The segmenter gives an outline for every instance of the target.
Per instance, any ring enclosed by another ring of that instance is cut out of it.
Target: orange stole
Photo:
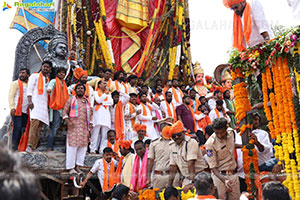
[[[108,175],[108,170],[107,163],[103,157],[102,159],[104,168],[104,172],[103,187],[102,185],[103,191],[108,191],[112,189],[115,183],[115,173],[114,171],[115,167],[113,161],[111,161],[110,166],[110,171]]]
[[[85,94],[86,97],[89,97],[89,85],[87,84],[85,84],[86,89]],[[74,87],[72,93],[73,97],[74,96],[76,95],[75,88],[77,84],[78,86],[78,82]]]
[[[217,108],[214,109],[215,111],[218,119],[220,116],[220,114],[218,110],[217,109]]]
[[[198,123],[198,127],[203,129],[203,133],[205,136],[205,127],[212,124],[211,120],[210,120],[209,116],[206,115],[206,116],[197,122]],[[197,111],[194,113],[198,115],[201,114],[201,111]]]
[[[62,88],[60,79],[56,77],[56,80],[55,87],[52,93],[49,104],[49,107],[53,109],[54,110],[58,110],[62,109],[69,98],[67,87],[64,79],[63,82],[63,88]]]
[[[101,97],[103,93],[101,91],[98,87],[97,89],[99,98],[100,97]],[[100,108],[102,104],[97,104],[96,109],[95,107],[95,111],[96,111]],[[107,97],[103,100],[106,101],[108,100],[108,97]],[[107,106],[104,105],[104,108],[107,109]]]
[[[173,103],[171,102],[170,105],[167,101],[165,101],[167,106],[168,115],[173,117],[174,121],[175,123],[177,121],[177,117],[175,108]],[[171,103],[172,107],[172,108],[174,115],[174,117],[172,114],[170,106]]]
[[[119,160],[115,175],[116,181],[116,183],[120,183],[121,181],[122,166],[123,165],[122,161],[123,163],[123,158],[125,157],[121,156]]]
[[[238,49],[240,51],[245,50],[246,48],[243,44],[243,38],[245,37],[246,44],[247,42],[248,44],[252,31],[251,23],[252,25],[251,16],[251,8],[248,2],[246,2],[246,6],[244,10],[243,17],[244,15],[244,27],[242,27],[241,16],[234,14],[233,27],[233,47]]]
[[[172,89],[172,93],[176,102],[178,103],[179,102],[179,98],[177,94],[176,90],[173,86]],[[181,90],[179,89],[178,89],[180,93],[181,99],[183,96],[183,94]]]
[[[122,83],[122,85],[123,85],[125,89],[125,93],[128,94],[128,89],[125,83]]]
[[[191,112],[193,118],[194,124],[194,131],[196,134],[197,131],[196,122],[193,109],[191,105],[189,105],[189,109]],[[191,131],[192,131],[192,130],[191,129]]]
[[[19,92],[18,103],[16,109],[15,116],[22,116],[22,111],[23,95],[23,83],[19,78],[18,80]]]
[[[119,144],[116,140],[114,146],[113,151],[118,154],[119,150]],[[107,140],[107,147],[108,147],[112,148],[112,144]]]
[[[143,115],[146,116],[147,116],[147,112],[146,107],[143,103],[139,104],[142,106],[143,110]],[[150,111],[150,113],[152,113],[152,109],[151,106],[150,106],[146,103],[148,108]],[[143,120],[143,122],[146,122],[146,120]]]
[[[133,104],[129,102],[130,110],[130,115],[134,113],[135,113],[133,106]],[[132,117],[131,122],[132,128],[135,123],[135,118],[133,118]]]
[[[44,87],[43,76],[42,72],[39,72],[38,87],[38,94],[41,95],[42,95],[44,91]],[[48,77],[47,76],[48,82],[50,81]]]
[[[121,140],[125,138],[124,131],[123,113],[123,106],[121,101],[119,101],[116,106],[115,111],[115,127],[116,137],[116,141],[117,141]]]

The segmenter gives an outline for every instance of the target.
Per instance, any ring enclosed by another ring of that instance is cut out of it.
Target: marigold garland
[[[254,147],[254,141],[253,139],[249,141],[249,144],[248,144],[241,149],[243,153],[243,167],[245,174],[245,181],[247,185],[247,189],[250,194],[252,194],[252,198],[253,196],[254,198],[256,189],[255,184],[255,173],[258,172],[259,172],[258,165],[258,160],[257,151]]]
[[[237,112],[236,116],[237,120],[237,123],[240,123],[242,119],[244,119],[245,118],[247,114],[246,113],[252,109],[248,96],[249,96],[248,90],[246,88],[246,84],[243,82],[233,86],[234,94],[235,98],[235,102],[234,102]]]

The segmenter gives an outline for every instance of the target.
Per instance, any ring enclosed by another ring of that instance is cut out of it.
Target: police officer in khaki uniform
[[[205,146],[207,154],[207,161],[209,166],[213,173],[212,176],[215,186],[217,187],[219,199],[225,200],[227,195],[227,200],[238,200],[240,197],[240,189],[238,176],[235,173],[237,165],[234,156],[235,145],[234,142],[234,135],[233,131],[227,130],[228,126],[227,120],[224,118],[216,118],[213,122],[212,127],[213,125],[214,132],[209,138],[206,143]]]
[[[182,186],[186,186],[193,183],[195,175],[202,171],[208,167],[204,159],[201,151],[198,145],[197,141],[185,135],[184,127],[181,121],[177,121],[172,127],[170,131],[173,140],[170,144],[171,148],[170,163],[170,172],[169,185],[173,184],[174,177],[177,171],[179,171],[183,177],[183,181]]]
[[[149,148],[148,157],[147,179],[147,184],[148,188],[151,184],[151,175],[153,168],[155,162],[153,179],[152,183],[154,188],[161,188],[159,189],[166,188],[168,185],[169,178],[170,162],[170,154],[171,150],[169,144],[171,141],[171,137],[169,133],[171,126],[168,124],[164,123],[164,127],[162,130],[162,137],[159,138],[152,141]]]

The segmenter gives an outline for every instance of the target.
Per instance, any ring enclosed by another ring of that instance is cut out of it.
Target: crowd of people
[[[11,85],[9,100],[14,127],[12,137],[12,148],[17,151],[24,130],[27,126],[29,133],[26,151],[31,152],[36,150],[43,127],[50,124],[50,131],[48,139],[48,151],[52,151],[55,135],[64,120],[67,125],[66,158],[66,169],[73,173],[82,173],[81,168],[84,164],[86,153],[98,154],[101,159],[97,160],[86,177],[80,184],[84,186],[93,174],[97,174],[103,192],[112,190],[117,183],[121,183],[135,192],[145,188],[152,187],[161,189],[170,186],[184,186],[188,188],[194,185],[196,175],[205,171],[212,172],[213,183],[217,189],[218,199],[238,199],[241,192],[246,191],[245,176],[243,172],[242,141],[235,118],[234,100],[230,90],[221,91],[207,87],[207,96],[201,96],[193,86],[181,85],[178,79],[169,80],[164,83],[158,78],[152,88],[145,84],[143,79],[134,75],[128,75],[121,71],[113,73],[110,69],[100,70],[99,77],[88,81],[88,72],[80,68],[76,68],[73,74],[77,82],[68,86],[65,81],[66,70],[62,68],[52,68],[52,63],[48,61],[43,61],[40,72],[31,74],[28,69],[21,69],[18,80],[14,81]],[[281,171],[273,154],[273,145],[268,133],[260,128],[261,117],[255,112],[253,119],[251,137],[258,152],[259,162],[260,171]],[[53,80],[49,80],[50,70],[55,70],[56,76]]]

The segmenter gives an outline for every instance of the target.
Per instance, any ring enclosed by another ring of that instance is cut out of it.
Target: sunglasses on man
[[[172,139],[174,139],[178,137],[181,137],[183,133],[182,132],[178,132],[180,133],[172,134]]]

